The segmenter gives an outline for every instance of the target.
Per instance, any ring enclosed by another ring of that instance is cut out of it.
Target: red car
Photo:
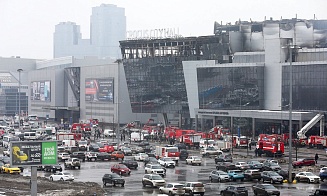
[[[98,151],[101,152],[111,153],[115,151],[114,147],[110,145],[104,144],[102,144],[99,149]]]
[[[116,164],[111,167],[111,172],[120,174],[121,175],[125,174],[130,175],[131,171],[126,165],[122,164]]]
[[[295,167],[308,166],[315,165],[315,160],[312,158],[303,158],[305,159],[300,159],[297,161],[293,161],[292,164],[295,169]]]

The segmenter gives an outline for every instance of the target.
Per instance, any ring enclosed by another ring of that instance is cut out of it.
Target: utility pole
[[[19,81],[18,96],[18,115],[19,127],[19,131],[21,128],[21,116],[20,118],[21,114],[21,73],[23,70],[21,69],[16,70],[18,71],[19,75],[19,79],[18,83]]]

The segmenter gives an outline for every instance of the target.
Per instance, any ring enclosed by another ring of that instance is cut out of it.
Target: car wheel
[[[254,195],[257,196],[257,192],[255,191],[254,190]]]
[[[174,194],[171,192],[169,192],[169,196],[173,196]]]
[[[200,193],[200,196],[204,196],[204,193]]]
[[[116,185],[114,182],[113,184],[114,188]]]
[[[193,196],[194,195],[192,191],[190,191],[189,194],[191,196]]]
[[[78,166],[79,171],[80,170],[80,166]]]
[[[221,196],[224,196],[224,194],[225,193],[221,192]]]
[[[199,166],[201,166],[201,163],[199,163]]]
[[[307,179],[307,183],[310,183],[310,179]]]
[[[50,181],[53,181],[53,177],[50,177]]]
[[[204,154],[208,157],[209,157],[209,153]]]
[[[146,187],[145,183],[143,181],[142,183],[143,187]]]
[[[155,184],[151,183],[151,187],[154,187],[154,185]]]
[[[209,177],[210,182],[214,182],[213,181],[212,177]]]
[[[232,196],[236,196],[233,192]]]
[[[122,172],[120,170],[119,175],[122,175]]]
[[[124,187],[124,183],[120,185],[122,186],[120,187]]]
[[[60,181],[64,181],[64,179],[62,178],[60,178]]]
[[[218,182],[221,183],[221,179],[219,178],[218,177]]]
[[[296,181],[299,182],[300,182],[300,179],[299,178],[295,178]]]

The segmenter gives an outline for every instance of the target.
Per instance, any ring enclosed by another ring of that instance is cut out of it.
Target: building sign
[[[85,80],[85,101],[88,102],[112,102],[113,104],[114,98],[114,82],[113,78],[101,78],[93,79],[89,78]]]
[[[10,147],[11,166],[31,166],[52,165],[57,164],[57,142],[55,141],[43,141],[45,142],[37,141],[14,141],[16,142],[11,142]]]
[[[33,81],[35,82],[31,82],[31,86],[30,87],[31,91],[30,98],[32,100],[41,101],[50,102],[51,100],[51,90],[50,81]]]
[[[128,40],[143,39],[154,39],[171,38],[175,38],[182,37],[179,33],[179,28],[175,29],[176,28],[164,28],[160,29],[144,30],[141,30],[127,31],[127,35],[126,36]]]

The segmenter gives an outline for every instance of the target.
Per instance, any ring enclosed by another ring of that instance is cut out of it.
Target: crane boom
[[[301,130],[297,132],[297,135],[299,139],[305,139],[306,137],[305,135],[309,129],[313,127],[316,123],[320,121],[324,116],[323,114],[318,114],[312,119],[303,127],[302,128]]]

